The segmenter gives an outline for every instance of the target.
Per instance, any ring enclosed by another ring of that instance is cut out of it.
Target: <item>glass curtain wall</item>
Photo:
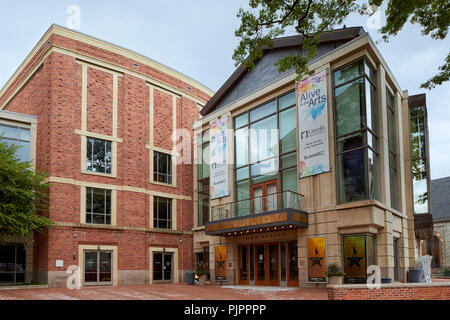
[[[210,155],[209,142],[209,130],[205,130],[202,134],[198,136],[198,157],[199,161],[198,170],[198,181],[197,179],[198,187],[198,225],[201,226],[209,221],[209,203],[210,193],[209,182],[210,174],[209,159]]]

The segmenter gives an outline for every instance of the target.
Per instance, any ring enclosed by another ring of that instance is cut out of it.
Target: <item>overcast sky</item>
[[[70,5],[77,5],[81,10],[81,32],[91,35],[145,55],[193,78],[216,92],[235,69],[232,54],[238,42],[233,33],[240,23],[236,15],[239,8],[247,6],[248,0],[186,0],[166,1],[162,0],[140,1],[103,1],[51,0],[29,1],[0,1],[0,89],[5,84],[53,22],[66,27],[69,16],[67,10]],[[403,90],[408,90],[410,94],[427,93],[427,100],[429,115],[431,154],[431,173],[432,179],[450,176],[450,87],[448,83],[430,92],[419,88],[420,84],[436,73],[438,66],[442,64],[450,47],[450,38],[443,41],[437,41],[421,35],[419,27],[408,25],[396,38],[387,43],[379,43],[378,47]],[[375,41],[381,39],[376,30],[368,29],[365,18],[353,16],[346,22],[347,26],[363,26]]]

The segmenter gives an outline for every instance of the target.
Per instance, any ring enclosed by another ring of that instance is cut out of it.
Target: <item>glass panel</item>
[[[19,129],[20,131],[20,140],[23,141],[30,141],[30,130],[28,129],[21,128]]]
[[[245,281],[248,280],[248,274],[247,255],[247,248],[245,245],[244,247],[240,247],[240,279],[241,281]]]
[[[289,268],[289,281],[298,281],[298,261],[297,263],[298,257],[297,242],[290,242],[288,246],[289,262],[288,260]]]
[[[156,281],[163,280],[163,254],[161,253],[153,253],[153,280]]]
[[[248,128],[246,127],[235,131],[235,154],[236,166],[242,166],[248,164]]]
[[[334,75],[334,81],[336,87],[340,84],[344,83],[361,75],[364,73],[364,67],[363,60],[354,63],[335,72]]]
[[[0,136],[2,136],[3,138],[7,138],[18,141],[19,136],[19,128],[5,125],[0,125]]]
[[[249,258],[250,270],[250,280],[254,281],[254,257],[255,259],[254,252],[254,245],[250,245],[250,254]]]
[[[256,250],[257,268],[257,280],[260,281],[265,281],[265,247],[263,246],[256,246]]]
[[[253,208],[252,212],[255,213],[261,213],[263,210],[263,200],[264,200],[262,196],[263,194],[263,186],[253,187],[253,196],[252,194],[253,202]]]
[[[0,272],[9,272],[14,271],[15,257],[15,249],[14,245],[4,245],[0,246]]]
[[[366,248],[367,262],[367,266],[374,265],[376,265],[375,243],[375,237],[370,236],[366,236]]]
[[[105,173],[110,174],[111,174],[112,170],[112,143],[108,141],[105,141],[105,148],[106,152],[105,157]]]
[[[355,201],[365,199],[364,161],[364,149],[361,149],[353,151],[347,152],[341,155],[338,155],[339,189],[340,203]]]
[[[280,281],[286,281],[286,249],[285,247],[286,243],[284,242],[280,242],[280,261],[281,277]]]
[[[264,117],[276,112],[276,100],[274,100],[250,112],[250,122],[253,122]]]
[[[93,212],[96,213],[100,213],[104,214],[105,212],[105,190],[97,189],[92,189],[93,191]]]
[[[367,151],[368,159],[368,172],[369,194],[369,198],[372,199],[379,199],[379,194],[378,175],[377,173],[379,172],[378,167],[378,157],[372,150],[368,149]]]
[[[209,194],[206,195],[204,194],[199,193],[199,213],[198,220],[199,218],[198,224],[199,226],[203,225],[207,222],[209,221]]]
[[[287,94],[279,98],[279,109],[280,111],[289,107],[296,105],[296,95],[295,91],[292,92]]]
[[[357,80],[336,89],[335,90],[336,112],[336,129],[337,137],[360,129],[366,126],[364,94],[364,79],[361,78]]]
[[[111,190],[105,190],[105,214],[111,214]]]
[[[297,123],[296,108],[292,108],[287,110],[280,113],[279,124],[280,122],[280,130],[279,128],[280,135],[281,153],[284,153],[297,150],[297,142],[296,129]]]
[[[209,130],[205,130],[202,135],[202,144],[205,143],[209,143]]]
[[[285,170],[282,171],[282,191],[291,191],[296,193],[298,191],[297,182],[298,182],[297,175],[297,169],[296,167],[291,169]]]
[[[365,73],[370,80],[374,83],[376,83],[376,76],[375,72],[365,60],[364,65],[365,69]]]
[[[244,216],[250,214],[250,201],[239,201],[242,200],[246,200],[250,198],[250,188],[249,181],[242,181],[244,182],[237,183],[237,206],[237,216]]]
[[[276,115],[270,117],[260,121],[256,123],[251,126],[250,138],[251,142],[251,162],[253,163],[267,159],[278,155],[278,140],[277,119]]]
[[[249,167],[247,166],[236,170],[236,180],[238,181],[244,179],[248,179],[249,177]]]
[[[342,153],[342,152],[358,148],[364,146],[364,132],[357,132],[357,133],[340,138],[337,139],[337,145],[338,153]]]
[[[295,152],[281,157],[282,163],[282,168],[287,168],[291,167],[296,166],[297,162],[297,153]]]
[[[416,118],[411,120],[410,126],[411,132],[411,155],[413,160],[426,157],[425,142],[425,122],[423,117],[419,117],[421,118]]]
[[[278,164],[278,158],[274,158],[269,160],[268,160],[255,164],[251,166],[251,173],[252,177],[263,175],[269,175],[278,172],[278,167],[277,162]]]
[[[388,126],[389,146],[389,150],[392,152],[396,153],[397,147],[396,130],[395,119],[395,115],[389,108],[387,113],[388,115]]]
[[[89,171],[93,171],[92,159],[93,157],[92,151],[93,145],[93,141],[91,138],[87,138],[87,148],[86,165],[86,170]]]
[[[164,280],[170,281],[171,279],[172,281],[172,261],[173,255],[171,254],[165,254],[164,257],[164,264],[163,268],[164,272]]]
[[[99,275],[99,282],[112,282],[112,253],[110,252],[103,252],[103,251],[98,254],[100,254]]]
[[[425,110],[423,106],[419,106],[417,107],[411,107],[410,110],[410,116],[413,117],[421,116],[425,115]]]
[[[98,265],[97,260],[98,256],[96,251],[85,251],[84,260],[84,281],[87,282],[97,282],[97,267]]]
[[[203,152],[202,173],[202,177],[203,179],[209,177],[210,175],[210,148],[209,144],[205,146],[204,145]]]
[[[105,145],[105,141],[96,139],[94,139],[93,144],[93,158],[94,164],[93,171],[95,172],[106,173],[105,169],[105,150],[106,152]]]
[[[246,113],[242,115],[235,118],[235,128],[238,128],[248,124],[248,113]]]
[[[270,244],[268,245],[269,259],[269,280],[272,281],[277,281],[278,279],[278,258],[279,260],[278,253],[278,244]]]
[[[418,173],[413,172],[413,187],[414,209],[414,213],[419,214],[428,213],[428,197],[427,176],[427,172],[416,172]]]
[[[378,134],[378,115],[377,96],[376,91],[374,85],[373,87],[367,79],[365,82],[366,83],[365,88],[366,109],[367,119],[367,126],[372,129],[372,131],[376,134]]]
[[[266,206],[266,211],[273,211],[278,209],[278,201],[277,196],[278,198],[277,189],[277,183],[271,183],[266,186],[266,193],[267,195],[263,198],[265,198]]]
[[[18,151],[18,156],[19,160],[23,162],[27,162],[30,161],[30,142],[25,142],[21,141],[19,145],[20,147]]]

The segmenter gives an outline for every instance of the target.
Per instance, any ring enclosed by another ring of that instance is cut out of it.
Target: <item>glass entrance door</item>
[[[8,244],[0,246],[0,284],[10,284],[25,283],[25,256],[26,256],[24,244]]]
[[[266,283],[266,260],[265,245],[263,244],[258,244],[260,245],[255,245],[255,259],[256,271],[255,284],[258,285],[264,286]]]
[[[155,252],[153,255],[153,281],[158,283],[163,282],[169,283],[173,281],[173,254],[169,253]]]
[[[247,246],[239,246],[238,248],[238,252],[239,258],[238,256],[239,262],[239,279],[238,281],[239,285],[248,285],[249,283],[249,247]]]
[[[255,213],[255,214],[264,212],[269,211],[273,211],[278,209],[278,180],[273,180],[275,181],[271,181],[251,186],[251,199],[252,197],[251,206],[251,213]]]
[[[112,251],[95,251],[85,250],[84,253],[84,285],[112,285]]]
[[[288,286],[298,287],[299,285],[298,263],[298,258],[297,241],[290,241],[288,244]]]
[[[273,286],[278,286],[280,285],[279,276],[279,243],[270,243],[267,245],[268,257],[268,285]]]

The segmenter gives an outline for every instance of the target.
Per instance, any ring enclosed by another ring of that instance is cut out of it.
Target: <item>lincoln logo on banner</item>
[[[301,178],[330,171],[328,144],[328,119],[327,104],[328,100],[327,95],[327,71],[325,70],[301,81],[297,83],[297,95],[299,110],[299,128],[300,176]]]

